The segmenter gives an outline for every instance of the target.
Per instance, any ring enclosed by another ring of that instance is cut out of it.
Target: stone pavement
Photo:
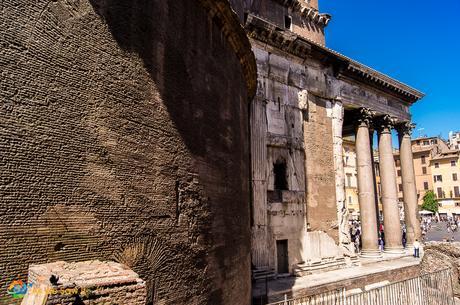
[[[304,295],[309,295],[332,290],[344,287],[348,290],[353,289],[363,289],[369,285],[386,282],[386,283],[398,281],[417,276],[419,272],[419,266],[421,259],[416,259],[407,253],[399,257],[385,255],[379,259],[365,259],[361,258],[361,266],[352,267],[320,273],[313,274],[301,277],[288,277],[275,279],[267,282],[268,296],[268,300],[271,302],[282,300],[286,294],[289,298]],[[265,294],[266,285],[265,281],[259,281],[253,285],[253,297],[258,297]]]
[[[440,222],[438,223],[432,222],[431,227],[431,229],[427,232],[426,237],[426,241],[442,241],[446,239],[451,240],[452,237],[454,237],[454,241],[460,241],[460,229],[455,232],[449,232],[447,231],[446,222]]]

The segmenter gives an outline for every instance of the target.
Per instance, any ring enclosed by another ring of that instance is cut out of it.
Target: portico
[[[402,243],[402,231],[398,203],[396,175],[393,153],[392,132],[396,131],[398,135],[401,157],[401,174],[403,182],[404,204],[405,221],[407,233],[407,240],[406,247],[411,247],[416,238],[420,240],[421,235],[418,214],[417,195],[415,185],[415,176],[413,164],[410,135],[414,125],[409,121],[402,120],[388,114],[379,114],[368,107],[350,111],[349,124],[354,123],[354,130],[357,160],[357,174],[361,225],[362,231],[361,238],[362,248],[361,257],[377,257],[381,256],[378,246],[378,215],[375,190],[376,189],[373,156],[372,140],[375,130],[378,136],[378,151],[381,188],[381,200],[383,207],[383,221],[385,241],[384,252],[388,254],[401,254],[405,252]]]

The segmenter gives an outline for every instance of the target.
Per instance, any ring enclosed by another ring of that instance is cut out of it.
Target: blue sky
[[[346,1],[342,0],[320,0],[320,11],[330,13],[333,19],[326,29],[326,42],[327,46],[407,84],[425,93],[426,97],[411,107],[413,120],[417,125],[414,135],[425,134],[429,136],[441,135],[446,139],[450,130],[460,130],[460,0],[389,0],[385,1],[359,0]],[[417,130],[424,127],[423,131]]]

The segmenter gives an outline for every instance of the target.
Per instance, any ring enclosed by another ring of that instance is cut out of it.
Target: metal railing
[[[389,284],[384,286],[353,294],[347,294],[346,289],[341,289],[320,294],[289,299],[285,296],[286,300],[268,304],[269,305],[454,305],[454,297],[452,283],[452,275],[450,269],[445,269],[413,278]]]

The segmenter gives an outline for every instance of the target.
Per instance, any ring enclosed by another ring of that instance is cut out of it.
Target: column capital
[[[358,127],[364,125],[368,127],[372,127],[373,120],[375,116],[375,111],[372,110],[368,108],[360,108],[355,114],[355,119],[356,119],[355,123],[356,127]]]
[[[375,123],[374,125],[376,130],[381,133],[382,132],[391,132],[391,128],[392,129],[395,127],[396,123],[396,119],[393,117],[389,115],[382,115],[384,116],[380,116],[375,119]]]
[[[396,123],[395,128],[400,136],[411,136],[413,130],[416,126],[417,125],[409,121],[405,121],[405,122]]]

